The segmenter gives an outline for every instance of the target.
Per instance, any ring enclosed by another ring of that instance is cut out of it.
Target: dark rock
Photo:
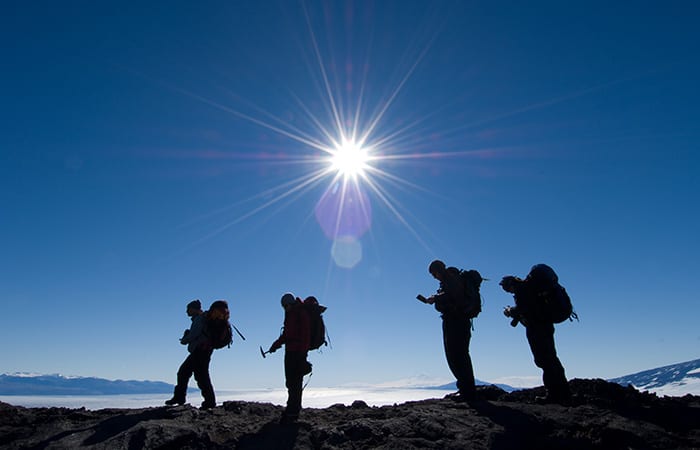
[[[367,408],[369,407],[365,401],[361,400],[356,400],[352,402],[351,407],[354,408]]]
[[[542,387],[508,393],[495,386],[479,386],[476,401],[461,403],[446,399],[434,399],[381,407],[369,407],[364,401],[356,401],[349,407],[337,404],[325,409],[304,409],[297,424],[278,424],[283,407],[265,403],[233,401],[203,412],[188,405],[176,407],[89,410],[60,408],[24,408],[0,403],[0,447],[8,449],[71,449],[75,448],[118,449],[160,448],[175,449],[291,449],[295,448],[344,449],[380,448],[387,449],[497,449],[524,448],[575,449],[637,448],[642,449],[683,449],[700,448],[700,396],[662,397],[604,381],[575,379],[569,383],[575,399],[571,406],[536,404],[535,397],[545,393]]]

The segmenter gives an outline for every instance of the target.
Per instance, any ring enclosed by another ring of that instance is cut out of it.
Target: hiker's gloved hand
[[[274,343],[273,345],[271,345],[268,351],[268,353],[273,353],[280,348],[280,346],[276,346]]]
[[[512,318],[511,325],[513,327],[517,326],[519,322],[523,321],[523,319],[520,314],[517,308],[517,307],[512,306],[508,306],[506,307],[505,307],[503,312],[506,317]]]

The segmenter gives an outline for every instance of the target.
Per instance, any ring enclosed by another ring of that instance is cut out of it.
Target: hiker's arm
[[[190,337],[191,333],[189,329],[186,329],[183,334],[183,335],[180,339],[180,343],[183,345],[187,345],[191,341]]]
[[[189,330],[182,338],[180,342],[184,345],[191,343],[199,338],[203,332],[204,322],[204,316],[200,315],[193,320]]]
[[[278,339],[274,341],[272,345],[270,347],[268,352],[273,353],[280,348],[285,342],[284,332]]]
[[[448,309],[452,302],[450,296],[446,292],[442,291],[432,295],[427,299],[428,303],[433,304],[436,310],[440,312],[444,312]]]
[[[434,300],[432,296],[428,298],[424,297],[422,294],[418,294],[416,297],[418,300],[424,303],[429,304],[433,304],[434,302]]]

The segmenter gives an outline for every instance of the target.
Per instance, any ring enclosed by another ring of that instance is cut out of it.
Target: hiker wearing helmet
[[[183,345],[187,345],[189,354],[177,372],[177,383],[174,389],[173,397],[165,402],[166,405],[181,405],[185,403],[189,379],[193,374],[204,399],[201,409],[209,409],[216,406],[214,390],[210,379],[209,366],[213,351],[213,347],[204,333],[205,316],[199,300],[195,300],[188,303],[186,311],[192,322],[190,328],[185,331],[179,342]]]
[[[429,273],[440,283],[437,293],[427,298],[421,295],[416,298],[428,304],[433,304],[436,310],[441,313],[444,349],[447,362],[450,369],[457,381],[458,392],[447,396],[456,401],[465,401],[474,400],[476,396],[475,381],[472,363],[469,352],[469,345],[471,337],[471,319],[464,309],[460,307],[465,296],[465,287],[460,277],[460,271],[453,267],[447,268],[441,260],[433,260],[429,267]]]
[[[294,423],[298,418],[302,405],[303,376],[311,372],[311,365],[307,360],[308,351],[310,346],[310,318],[301,300],[290,293],[285,293],[281,299],[281,304],[285,311],[284,325],[283,330],[279,338],[273,342],[268,351],[269,353],[273,353],[285,344],[285,357],[284,361],[286,386],[288,391],[288,398],[286,408],[281,418],[280,423]]]
[[[538,402],[568,404],[571,400],[571,395],[564,368],[557,355],[554,338],[554,323],[549,313],[546,299],[553,287],[558,286],[558,277],[552,268],[544,264],[536,264],[531,269],[525,280],[512,276],[503,277],[500,284],[505,292],[513,293],[516,306],[505,307],[504,316],[512,318],[511,325],[516,326],[521,322],[526,328],[526,335],[536,366],[542,369],[543,383],[547,392],[546,397],[537,398]]]

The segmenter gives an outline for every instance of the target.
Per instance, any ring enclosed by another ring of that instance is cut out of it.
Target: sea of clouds
[[[315,388],[309,387],[304,390],[303,399],[303,407],[323,408],[336,404],[350,405],[354,400],[361,400],[372,406],[381,406],[434,398],[441,398],[453,391],[437,389],[395,388]],[[139,408],[163,406],[170,395],[164,394],[140,394],[134,395],[125,394],[121,395],[77,396],[0,396],[0,401],[17,406],[30,407],[51,407],[84,408],[90,410],[110,408]],[[271,403],[277,405],[285,405],[287,397],[286,389],[268,389],[260,390],[216,391],[218,405],[226,401],[239,401]],[[199,406],[203,400],[197,389],[190,388],[186,402],[194,406]]]

